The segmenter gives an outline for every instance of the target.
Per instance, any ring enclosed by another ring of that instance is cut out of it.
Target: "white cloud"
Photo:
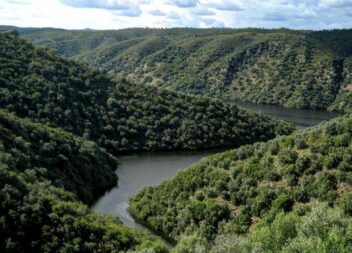
[[[208,3],[208,6],[215,9],[226,11],[241,11],[243,10],[239,4],[234,1],[228,0],[217,0],[219,1],[215,1]]]
[[[140,10],[139,6],[135,6],[137,7],[134,7],[126,9],[119,10],[114,13],[114,14],[119,16],[134,17],[139,17],[142,13],[141,8]]]
[[[153,10],[148,13],[154,16],[165,16],[167,15],[163,12],[159,10]]]
[[[352,27],[352,0],[240,0],[49,0],[0,0],[0,23],[6,25],[42,27],[58,27],[72,29],[84,28],[101,29],[114,29],[130,27],[178,27],[182,26],[201,27],[225,26],[230,27],[265,27],[269,28],[284,27],[303,29],[315,29],[348,28]]]
[[[214,11],[210,10],[209,9],[209,8],[202,6],[198,6],[193,9],[192,8],[192,13],[196,15],[203,16],[212,16],[216,14]]]
[[[169,0],[170,4],[174,4],[179,7],[183,8],[187,8],[196,6],[198,2],[198,0]]]

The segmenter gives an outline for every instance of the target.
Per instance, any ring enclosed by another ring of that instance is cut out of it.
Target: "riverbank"
[[[177,242],[174,238],[170,237],[166,234],[160,231],[155,230],[153,226],[147,222],[144,221],[139,219],[132,213],[134,212],[130,212],[130,208],[127,209],[127,210],[136,222],[137,222],[142,225],[149,230],[152,234],[157,236],[163,239],[170,248],[176,246]]]
[[[196,151],[145,153],[137,153],[121,156],[119,158],[119,165],[115,172],[119,178],[118,186],[105,193],[102,197],[98,199],[92,207],[93,210],[102,214],[106,214],[119,217],[123,224],[129,227],[151,232],[155,235],[160,237],[172,245],[176,242],[174,239],[152,230],[150,226],[144,222],[135,219],[132,214],[128,212],[129,206],[128,199],[138,192],[145,186],[158,184],[167,179],[175,175],[179,171],[184,169],[197,162],[203,158],[216,153],[223,151],[218,149],[219,150]],[[304,128],[315,125],[325,120],[328,120],[339,115],[327,112],[291,109],[283,108],[278,106],[256,105],[246,103],[242,103],[237,105],[251,111],[261,112],[267,115],[275,117],[279,119],[285,119],[291,123],[295,123],[298,128]]]

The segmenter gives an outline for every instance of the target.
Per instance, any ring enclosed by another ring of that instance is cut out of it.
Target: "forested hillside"
[[[115,217],[101,216],[93,212],[84,204],[78,201],[77,197],[85,203],[89,203],[100,194],[116,183],[116,177],[113,172],[116,165],[115,159],[95,144],[81,139],[61,130],[55,129],[17,117],[0,109],[0,252],[123,252],[129,250],[155,249],[155,252],[168,252],[162,243],[149,238],[145,235],[125,227]]]
[[[0,106],[22,117],[27,117],[48,125],[61,128],[74,134],[96,142],[114,154],[135,151],[176,150],[181,149],[188,150],[237,146],[244,144],[267,140],[272,138],[279,134],[287,134],[293,131],[293,126],[258,114],[250,113],[219,101],[198,96],[191,96],[163,89],[159,89],[151,86],[135,85],[125,80],[114,80],[104,72],[90,69],[85,65],[69,60],[64,59],[46,48],[39,48],[24,40],[19,38],[15,32],[0,32]]]
[[[16,32],[0,32],[0,227],[0,252],[124,252],[130,250],[140,252],[168,252],[167,248],[160,242],[145,235],[125,227],[115,218],[95,214],[84,204],[90,204],[102,193],[116,184],[116,177],[114,173],[117,163],[116,158],[111,156],[122,152],[188,149],[200,149],[236,146],[270,139],[278,135],[291,133],[294,129],[292,125],[258,114],[250,113],[219,101],[198,96],[192,96],[147,85],[136,85],[124,79],[114,79],[104,71],[92,70],[86,65],[62,58],[52,50],[35,46],[23,39],[19,38]]]
[[[12,114],[0,110],[0,142],[3,148],[8,154],[10,159],[14,159],[15,164],[9,164],[23,173],[27,169],[34,167],[41,168],[46,168],[46,177],[52,181],[56,186],[61,187],[76,194],[80,200],[87,203],[91,203],[105,191],[116,185],[117,179],[114,172],[117,166],[117,160],[104,150],[100,148],[93,142],[83,140],[71,134],[58,129],[51,128],[37,123],[33,123],[27,120],[17,118]]]
[[[333,252],[350,252],[352,248],[352,221],[351,217],[352,213],[352,166],[352,115],[347,115],[306,130],[295,133],[286,137],[280,137],[265,143],[246,145],[234,150],[215,155],[181,172],[173,178],[157,186],[145,188],[131,199],[131,212],[137,219],[149,224],[152,228],[169,236],[179,242],[176,252]]]
[[[91,66],[101,68],[138,83],[147,83],[157,86],[167,87],[188,93],[209,95],[223,99],[235,99],[257,103],[279,104],[287,107],[321,109],[348,111],[352,104],[351,92],[352,48],[352,30],[314,31],[297,31],[282,29],[275,30],[253,29],[188,29],[184,28],[166,29],[131,29],[103,31],[86,30],[72,31],[57,29],[31,29],[17,28],[21,34],[36,43],[57,49],[60,54],[87,62]]]

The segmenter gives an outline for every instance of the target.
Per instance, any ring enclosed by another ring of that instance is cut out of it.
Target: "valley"
[[[0,183],[2,190],[0,194],[1,204],[0,210],[2,229],[0,236],[0,252],[7,252],[55,252],[78,247],[82,252],[108,251],[151,250],[156,253],[169,251],[161,241],[149,235],[124,226],[117,217],[100,215],[87,208],[102,192],[117,184],[114,172],[119,156],[127,153],[151,151],[208,150],[206,149],[238,147],[243,144],[269,140],[276,136],[290,134],[295,130],[294,125],[259,114],[247,111],[211,98],[186,94],[147,85],[138,85],[123,79],[117,79],[104,71],[89,68],[82,63],[61,57],[50,49],[36,46],[18,36],[17,31],[5,32],[0,31],[0,96],[1,114],[0,165],[1,171]]]
[[[244,252],[258,250],[267,252],[274,248],[279,252],[300,252],[309,246],[310,252],[331,251],[338,243],[340,252],[349,252],[351,246],[348,241],[350,237],[348,233],[351,224],[350,213],[351,184],[350,180],[351,166],[350,160],[351,126],[351,115],[346,115],[302,131],[298,131],[291,135],[278,137],[268,142],[242,146],[240,148],[213,155],[180,172],[174,177],[155,186],[147,186],[130,199],[132,215],[159,233],[165,234],[177,242],[175,252],[182,252],[191,245],[206,252]],[[334,236],[338,233],[338,239]]]
[[[247,29],[213,28],[203,29],[181,28],[166,29],[134,28],[115,31],[107,30],[100,31],[90,30],[70,30],[43,28],[39,29],[31,28],[2,27],[6,29],[15,29],[23,36],[37,44],[51,47],[64,56],[85,62],[91,67],[105,70],[114,75],[126,78],[134,83],[165,87],[190,94],[201,94],[221,99],[242,101],[263,104],[279,105],[289,108],[293,108],[338,111],[348,111],[352,104],[350,94],[352,59],[352,29],[315,31],[280,29]]]
[[[129,205],[128,200],[144,187],[158,184],[165,180],[175,176],[177,172],[181,171],[207,157],[214,154],[222,152],[220,149],[200,152],[179,152],[157,153],[144,153],[124,156],[119,158],[120,164],[115,172],[119,178],[118,185],[114,188],[110,190],[95,203],[91,208],[98,213],[116,216],[127,226],[149,231],[149,229],[140,224],[133,219],[129,213]],[[326,112],[318,112],[310,110],[289,109],[277,106],[269,106],[246,103],[241,103],[237,102],[236,105],[252,111],[264,113],[273,117],[283,119],[295,124],[298,129],[303,129],[307,127],[316,125],[324,121],[337,117],[337,114]]]
[[[184,28],[162,29],[136,28],[117,30],[74,30],[1,26],[0,41],[0,252],[134,252],[173,253],[324,252],[350,252],[352,248],[352,193],[351,183],[352,111],[351,80],[352,30],[313,31],[281,29],[222,29],[214,28],[202,29]],[[172,241],[172,248],[162,238]]]

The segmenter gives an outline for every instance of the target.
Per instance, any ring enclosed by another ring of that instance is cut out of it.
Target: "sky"
[[[271,28],[312,29],[317,30],[339,28],[352,28],[352,0],[0,0],[0,25],[12,25],[24,27],[53,27],[71,29],[116,29],[132,27],[158,27],[162,28],[177,27],[194,27],[198,28],[215,27],[230,27],[237,28],[250,27]]]

